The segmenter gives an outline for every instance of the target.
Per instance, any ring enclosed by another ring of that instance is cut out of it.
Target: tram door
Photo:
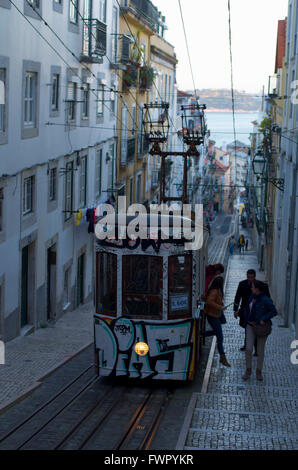
[[[85,258],[85,254],[82,254],[78,259],[77,272],[77,305],[83,304],[84,300],[84,270]]]

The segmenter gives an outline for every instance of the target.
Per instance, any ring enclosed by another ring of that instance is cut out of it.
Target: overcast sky
[[[267,90],[268,76],[274,73],[277,32],[277,21],[287,16],[288,6],[288,0],[231,0],[232,43],[234,78],[234,89],[255,93],[261,91],[263,84]],[[181,0],[182,9],[187,35],[196,88],[230,88],[229,36],[228,19],[228,0]],[[179,0],[153,0],[154,4],[161,10],[166,19],[168,29],[164,38],[174,45],[179,62],[177,70],[177,81],[180,89],[193,89],[193,82],[191,77],[179,8]]]

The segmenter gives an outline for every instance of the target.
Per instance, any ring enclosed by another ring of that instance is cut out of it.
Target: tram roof
[[[188,224],[191,222],[191,227],[194,228],[195,226],[200,227],[204,230],[208,231],[207,227],[202,224],[192,220],[189,217],[173,215],[169,214],[169,215],[157,213],[140,214],[130,215],[120,213],[116,213],[112,214],[108,214],[104,216],[97,217],[96,223],[105,218],[105,222],[110,226],[120,227],[127,226],[133,221],[137,218],[141,226],[160,229],[166,226],[173,227],[182,227],[183,223]]]

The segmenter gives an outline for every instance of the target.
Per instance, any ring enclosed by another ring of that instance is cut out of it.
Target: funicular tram
[[[193,379],[200,352],[200,331],[202,327],[202,320],[199,316],[200,307],[198,300],[204,291],[204,276],[207,257],[208,230],[204,228],[203,245],[200,250],[188,251],[184,247],[185,240],[166,239],[133,241],[112,239],[96,240],[96,306],[94,330],[95,334],[95,353],[99,374],[103,376],[126,376],[130,378],[147,378],[185,381]],[[159,224],[161,218],[167,216],[159,216]],[[169,216],[170,220],[176,216]]]
[[[135,239],[123,238],[119,235],[135,217],[125,215],[125,219],[116,216],[108,221],[109,227],[114,226],[116,236],[96,239],[95,269],[96,273],[94,327],[95,361],[99,375],[140,379],[171,380],[188,381],[194,378],[200,354],[202,339],[200,334],[205,325],[200,313],[203,306],[200,301],[205,285],[205,268],[208,262],[208,229],[201,224],[201,238],[200,249],[187,249],[186,240],[183,229],[185,220],[184,215],[158,215],[153,228],[149,214],[142,215],[141,224],[147,231],[145,237]],[[153,145],[150,153],[161,156],[160,203],[168,202],[174,199],[165,196],[165,158],[176,153],[162,152],[159,144],[166,141],[165,126],[168,104],[154,104],[152,108],[161,107],[157,121],[150,119],[146,135]],[[195,145],[202,143],[205,128],[202,124],[200,132],[186,132],[184,139],[189,148],[187,152],[178,154],[184,157],[183,192],[181,199],[182,204],[187,203],[187,160],[192,156],[200,156]],[[197,113],[203,125],[203,105],[197,105]],[[197,220],[193,215],[188,218],[188,225],[196,228]],[[180,238],[173,236],[173,226],[181,228]],[[163,233],[163,226],[169,226],[169,232]]]

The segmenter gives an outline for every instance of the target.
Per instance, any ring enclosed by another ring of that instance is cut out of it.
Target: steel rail
[[[7,433],[0,439],[0,443],[1,443],[14,433],[33,418],[35,416],[50,404],[61,395],[69,388],[78,380],[89,370],[95,365],[93,364],[89,366],[80,373],[76,378],[71,381],[61,389],[47,401],[20,423],[17,425]]]

